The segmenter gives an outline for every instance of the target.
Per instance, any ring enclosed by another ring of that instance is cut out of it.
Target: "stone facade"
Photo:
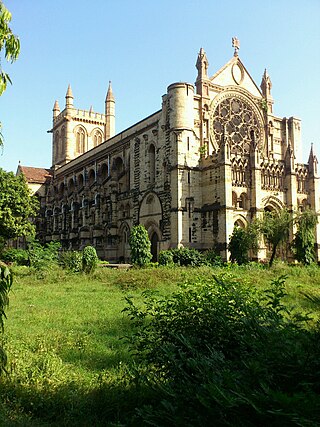
[[[73,97],[70,86],[67,92],[65,109],[61,112],[56,101],[53,112],[53,155],[52,176],[47,178],[41,198],[41,223],[38,230],[39,236],[43,241],[60,240],[65,248],[78,249],[90,244],[95,246],[100,257],[110,260],[129,261],[128,237],[132,226],[141,222],[147,228],[152,244],[152,250],[155,260],[160,250],[174,247],[187,246],[203,250],[215,247],[226,260],[228,256],[227,245],[235,224],[243,227],[266,210],[279,210],[286,206],[293,211],[310,207],[319,213],[319,180],[317,172],[317,160],[311,148],[308,164],[296,163],[301,149],[300,132],[301,121],[296,118],[276,117],[273,113],[272,85],[268,72],[264,72],[260,88],[255,83],[238,56],[238,44],[231,60],[210,78],[208,74],[208,62],[204,49],[200,50],[196,64],[198,72],[195,86],[189,83],[173,83],[162,98],[162,109],[115,136],[115,103],[110,84],[104,114],[76,109],[73,104]],[[266,248],[261,247],[255,256],[261,260],[266,256]],[[320,242],[320,224],[316,231],[318,246]]]

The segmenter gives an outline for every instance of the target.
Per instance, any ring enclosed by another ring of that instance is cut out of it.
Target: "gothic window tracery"
[[[76,131],[76,150],[77,154],[81,154],[85,152],[86,140],[86,136],[85,131],[82,127],[78,127]]]
[[[97,130],[96,130],[93,135],[93,147],[95,147],[101,144],[102,142],[102,135],[101,131]]]
[[[231,140],[231,153],[244,154],[249,154],[251,143],[261,143],[262,133],[258,119],[252,107],[242,98],[234,96],[230,96],[222,100],[217,106],[212,114],[211,127],[211,133],[214,138],[216,146],[220,144],[224,136]]]

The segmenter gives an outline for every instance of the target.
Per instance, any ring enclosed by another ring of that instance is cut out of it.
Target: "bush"
[[[98,257],[96,251],[96,249],[92,246],[88,246],[83,249],[82,254],[82,268],[84,272],[88,274],[89,273],[93,272],[96,268],[98,263]]]
[[[279,277],[262,295],[233,279],[207,279],[188,286],[166,298],[159,298],[149,292],[144,294],[144,307],[139,309],[129,297],[126,310],[136,326],[136,332],[129,339],[132,348],[144,367],[135,379],[142,387],[151,386],[157,394],[152,403],[139,409],[141,425],[173,426],[177,425],[210,426],[215,419],[215,425],[260,426],[318,425],[320,410],[319,392],[320,380],[320,334],[319,325],[311,329],[307,318],[285,309],[281,299],[285,296],[284,277]]]
[[[164,266],[170,266],[174,265],[173,259],[173,255],[171,250],[162,250],[164,251],[160,251],[158,261],[159,265]]]
[[[205,260],[203,255],[200,252],[193,248],[189,248],[184,247],[180,248],[172,249],[173,259],[174,263],[179,265],[182,266],[193,266],[195,267],[200,266],[205,264]]]
[[[9,263],[14,263],[18,265],[27,265],[29,264],[29,260],[28,253],[26,250],[22,249],[8,248],[10,249],[6,249],[1,255],[1,258],[4,262]]]
[[[59,257],[59,252],[61,248],[61,244],[57,241],[53,241],[45,245],[41,245],[39,241],[34,240],[29,242],[27,251],[29,260],[30,266],[38,270],[42,270],[51,266],[58,263]]]
[[[82,253],[79,251],[65,251],[60,254],[59,262],[62,267],[69,270],[73,272],[81,272],[83,267],[82,262]]]
[[[148,235],[147,231],[143,225],[137,225],[132,228],[130,232],[129,243],[131,251],[131,262],[136,265],[140,267],[146,266],[150,262],[152,258],[151,249],[151,244]]]
[[[223,265],[223,261],[220,255],[218,255],[216,251],[213,249],[209,249],[203,253],[204,259],[205,257],[206,263],[207,265],[215,267],[219,267]]]

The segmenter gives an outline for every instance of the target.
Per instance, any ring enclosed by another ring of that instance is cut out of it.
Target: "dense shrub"
[[[14,263],[18,265],[28,265],[29,261],[29,258],[28,253],[26,250],[22,249],[9,248],[2,252],[1,257],[2,260],[7,263]]]
[[[198,251],[196,249],[192,248],[181,247],[181,248],[172,249],[173,259],[174,263],[179,265],[182,266],[200,266],[205,264],[205,260],[203,255]]]
[[[213,249],[206,250],[203,254],[204,257],[207,265],[215,267],[219,267],[223,265],[223,261],[220,255],[216,253],[218,252],[217,251]]]
[[[164,251],[160,251],[159,255],[158,260],[159,265],[164,266],[170,266],[174,265],[173,258],[173,254],[171,250],[162,250]]]
[[[129,242],[131,253],[131,262],[137,266],[142,267],[146,265],[150,262],[152,258],[151,249],[151,243],[147,231],[143,225],[137,225],[132,228],[130,232]]]
[[[145,368],[138,372],[135,379],[142,386],[150,386],[158,393],[152,404],[138,409],[142,425],[173,426],[181,425],[196,426],[212,425],[223,426],[286,426],[317,425],[320,412],[319,390],[320,386],[320,336],[319,325],[313,329],[307,325],[308,318],[296,315],[282,305],[282,299],[285,295],[284,277],[274,281],[264,294],[255,293],[237,280],[230,278],[223,280],[216,279],[204,280],[185,287],[167,298],[159,298],[149,292],[144,294],[144,307],[138,308],[129,297],[126,310],[137,328],[129,340],[133,349]]]
[[[60,254],[59,263],[62,267],[69,270],[73,272],[81,272],[83,267],[82,262],[82,252],[78,251],[65,251]]]
[[[311,210],[306,210],[299,215],[296,220],[297,226],[297,231],[293,240],[292,245],[292,249],[296,259],[301,262],[305,265],[309,265],[314,262],[315,258],[315,250],[314,246],[316,241],[315,236],[315,227],[318,221],[317,216],[315,212]]]
[[[29,242],[27,251],[29,260],[30,266],[36,268],[34,269],[41,270],[47,268],[53,265],[58,263],[59,256],[59,252],[61,248],[60,242],[56,241],[49,242],[45,245],[40,244],[38,241],[34,240]]]
[[[98,257],[96,251],[96,249],[92,246],[88,246],[83,249],[82,254],[82,268],[85,273],[89,273],[93,272],[96,268],[98,263]]]

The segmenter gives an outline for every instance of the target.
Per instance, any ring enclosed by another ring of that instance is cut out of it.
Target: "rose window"
[[[248,154],[250,149],[250,145],[253,140],[259,144],[261,139],[261,132],[259,122],[255,113],[250,105],[242,99],[234,97],[230,97],[225,99],[217,106],[212,115],[212,122],[211,134],[215,140],[215,145],[220,145],[224,132],[226,137],[231,143],[231,150],[233,153]]]

